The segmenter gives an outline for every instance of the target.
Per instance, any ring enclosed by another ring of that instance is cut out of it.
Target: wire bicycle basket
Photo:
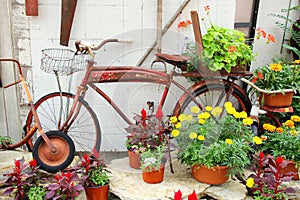
[[[43,49],[42,52],[41,64],[40,68],[44,71],[48,73],[54,73],[60,75],[70,75],[76,72],[84,70],[86,65],[86,59],[87,55],[85,54],[78,54],[78,55],[73,51],[69,49],[51,48],[47,48],[49,49]]]

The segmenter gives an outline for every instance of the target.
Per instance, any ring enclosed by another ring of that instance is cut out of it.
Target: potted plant
[[[250,155],[251,149],[250,145],[252,136],[250,126],[253,122],[253,120],[247,117],[247,112],[237,112],[232,106],[231,102],[226,102],[225,107],[226,111],[219,107],[212,108],[211,106],[206,106],[206,110],[199,113],[200,109],[194,106],[191,109],[192,114],[180,114],[177,119],[174,115],[170,119],[173,126],[172,134],[176,139],[178,146],[178,157],[181,162],[192,167],[192,175],[196,180],[210,184],[222,184],[228,180],[228,175],[242,175],[240,174],[250,163]],[[222,112],[227,112],[226,116],[220,119],[216,119]],[[208,175],[211,171],[214,175]],[[217,180],[212,180],[214,176]],[[220,175],[222,177],[216,177]]]
[[[8,136],[4,136],[0,135],[0,149],[2,149],[7,148],[9,144],[12,144],[12,139]]]
[[[284,63],[279,61],[274,63],[257,68],[253,71],[253,75],[250,79],[254,85],[261,89],[266,90],[266,92],[262,93],[261,100],[262,105],[274,107],[285,107],[291,105],[294,92],[295,91],[299,90],[300,86],[300,65],[297,64],[298,60],[293,63]],[[287,101],[284,101],[286,96],[288,97]],[[278,97],[282,99],[274,99]]]
[[[14,193],[15,199],[22,200],[27,198],[32,199],[44,199],[46,195],[46,191],[42,186],[47,180],[48,173],[42,170],[40,170],[35,159],[32,160],[26,163],[24,157],[21,158],[23,159],[15,160],[14,165],[15,165],[11,173],[4,174],[4,176],[7,176],[7,179],[3,181],[3,185],[8,186],[8,188],[4,190],[3,195],[10,195]]]
[[[288,194],[292,194],[296,192],[295,188],[287,187],[283,187],[283,182],[288,182],[292,180],[292,176],[289,174],[284,175],[280,172],[289,164],[280,156],[275,158],[269,155],[265,155],[264,152],[259,152],[258,155],[253,155],[254,163],[250,168],[252,172],[248,177],[246,181],[246,185],[248,190],[248,194],[254,197],[254,199],[264,199],[268,200],[277,199],[289,199]]]
[[[166,158],[165,156],[166,146],[165,144],[160,144],[162,145],[157,146],[153,149],[149,149],[141,154],[141,161],[142,177],[144,181],[144,182],[152,184],[160,183],[163,181]]]
[[[294,181],[299,179],[298,170],[300,163],[300,156],[299,152],[300,142],[300,137],[299,133],[300,129],[299,125],[300,121],[300,117],[294,114],[291,118],[283,123],[283,127],[276,127],[270,124],[264,124],[263,127],[265,131],[261,138],[263,138],[262,144],[257,147],[259,150],[276,157],[282,156],[284,159],[288,160],[288,165],[282,169],[282,173],[290,172],[294,173],[293,177]]]
[[[164,124],[162,121],[163,114],[159,106],[155,115],[152,114],[148,115],[144,108],[141,111],[141,115],[135,115],[133,119],[137,122],[131,125],[126,128],[128,134],[126,142],[126,146],[128,150],[129,164],[132,168],[139,169],[141,164],[140,161],[140,157],[141,153],[149,150],[153,150],[165,143],[166,136],[164,132]]]
[[[237,67],[242,66],[242,70],[239,71],[245,71],[245,65],[252,61],[256,55],[252,53],[252,47],[246,43],[245,34],[243,32],[215,25],[209,20],[210,27],[207,28],[207,33],[202,36],[203,51],[198,55],[196,51],[195,44],[188,45],[186,50],[184,50],[183,55],[191,56],[192,60],[188,64],[188,71],[208,71],[204,68],[200,69],[201,65],[207,67],[211,71],[216,71],[224,69],[226,72],[230,73],[232,69]],[[210,7],[205,5],[205,10],[209,19]],[[197,55],[201,57],[198,57],[193,55]]]
[[[82,175],[81,177],[81,181],[86,193],[87,200],[107,200],[108,198],[109,184],[109,179],[108,172],[105,165],[103,159],[101,162],[98,158],[99,154],[96,152],[92,155],[94,156],[89,156],[86,154],[84,154],[83,158],[79,166],[80,172]]]

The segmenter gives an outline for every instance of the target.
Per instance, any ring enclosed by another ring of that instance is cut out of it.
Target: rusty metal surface
[[[25,7],[26,15],[29,16],[38,16],[38,0],[25,0]]]
[[[67,46],[68,46],[69,40],[73,22],[73,20],[76,8],[77,2],[77,0],[62,0],[61,19],[61,24],[60,41],[60,45]]]

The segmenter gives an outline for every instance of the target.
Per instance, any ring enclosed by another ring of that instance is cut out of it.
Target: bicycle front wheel
[[[251,103],[247,95],[243,94],[236,86],[232,88],[232,90],[230,93],[230,85],[225,82],[224,84],[218,83],[210,83],[208,82],[203,84],[192,92],[193,95],[200,104],[205,108],[205,106],[217,107],[218,106],[222,108],[224,107],[225,102],[231,102],[234,108],[238,111],[246,111],[249,115],[251,108]],[[196,105],[193,100],[189,95],[182,103],[178,102],[174,110],[174,115],[178,116],[181,113],[189,112],[188,111],[191,107]],[[227,113],[223,112],[223,116]]]
[[[72,94],[63,92],[62,94],[57,92],[46,95],[37,101],[34,105],[42,126],[44,132],[53,131],[61,131],[67,133],[74,143],[76,152],[77,154],[88,153],[92,153],[95,149],[98,153],[100,151],[101,139],[101,132],[99,122],[96,115],[92,109],[85,100],[79,97],[78,102],[78,106],[80,106],[80,110],[78,114],[74,120],[73,119],[64,127],[62,127],[64,123],[69,116],[74,99],[75,96]],[[34,124],[34,121],[32,111],[30,111],[27,117],[25,127],[25,134],[31,129]],[[39,135],[37,131],[33,136],[27,143],[28,151],[32,151],[34,142],[35,142]]]

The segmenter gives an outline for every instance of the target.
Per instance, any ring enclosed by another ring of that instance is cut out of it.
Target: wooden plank
[[[201,56],[201,52],[202,52],[204,48],[203,45],[201,32],[199,19],[197,11],[191,10],[193,11],[190,11],[191,18],[194,32],[194,38],[195,38],[197,54],[200,56]]]
[[[68,46],[69,40],[73,22],[73,20],[76,8],[77,2],[77,0],[62,0],[62,5],[61,20],[61,24],[60,41],[60,45],[67,46]]]

